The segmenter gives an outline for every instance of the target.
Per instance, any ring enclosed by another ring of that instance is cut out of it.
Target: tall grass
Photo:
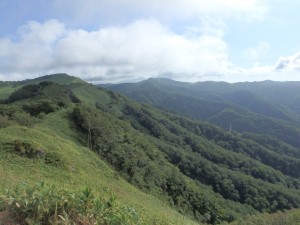
[[[112,194],[108,199],[94,194],[90,188],[85,188],[84,190],[77,192],[72,192],[57,188],[53,185],[46,185],[43,181],[33,186],[22,185],[11,191],[6,191],[5,195],[0,197],[0,211],[6,211],[8,216],[13,216],[20,224],[41,224],[45,225],[56,224],[82,224],[86,225],[97,224],[125,224],[141,224],[140,218],[133,207],[118,206],[116,199]]]

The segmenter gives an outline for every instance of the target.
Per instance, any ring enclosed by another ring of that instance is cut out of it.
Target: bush
[[[20,100],[32,97],[38,94],[39,90],[40,90],[40,86],[35,84],[31,84],[23,87],[12,93],[9,97],[7,101],[9,103]]]
[[[61,156],[57,153],[53,152],[47,152],[42,148],[33,143],[29,142],[19,141],[21,140],[16,140],[12,143],[7,143],[12,146],[12,148],[16,154],[20,155],[24,157],[32,159],[39,158],[44,160],[44,163],[49,165],[58,167],[59,166],[63,166],[65,165],[63,160]]]
[[[34,124],[38,122],[38,119],[34,117],[32,117],[29,113],[23,112],[16,112],[11,116],[11,120],[16,122],[22,126],[30,127],[34,125]]]
[[[24,157],[31,158],[44,157],[45,153],[43,150],[36,146],[31,143],[23,142],[21,142],[17,140],[15,141],[14,141],[13,145],[15,152],[19,154]]]
[[[90,188],[86,188],[80,192],[71,192],[61,189],[59,189],[52,185],[46,185],[42,182],[32,187],[23,184],[12,191],[6,191],[5,195],[0,198],[0,211],[6,211],[8,215],[14,216],[19,223],[24,224],[41,224],[45,225],[56,224],[82,224],[86,225],[99,224],[140,224],[140,218],[133,208],[127,207],[122,207],[117,204],[114,196],[107,198],[108,199],[95,195]]]
[[[23,110],[27,112],[32,116],[37,116],[41,113],[49,114],[49,113],[57,111],[59,108],[60,107],[57,102],[44,99],[46,100],[41,100],[34,103],[23,105]]]

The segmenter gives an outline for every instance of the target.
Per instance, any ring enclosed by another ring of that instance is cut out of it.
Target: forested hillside
[[[286,105],[283,111],[274,102],[262,112],[240,105],[233,95],[222,95],[227,101],[220,101],[221,97],[206,92],[204,101],[212,116],[206,120],[220,119],[217,112],[214,104],[209,104],[213,99],[221,109],[231,106],[235,113],[252,118],[266,121],[261,129],[270,129],[268,122],[272,125],[275,134],[264,131],[268,136],[257,135],[254,131],[240,134],[232,121],[233,131],[229,131],[208,123],[139,103],[119,94],[97,87],[65,74],[58,74],[20,82],[2,82],[0,90],[1,96],[0,114],[1,140],[0,145],[1,173],[0,193],[4,193],[4,188],[13,188],[22,182],[33,184],[37,181],[43,180],[63,187],[68,190],[81,189],[86,185],[96,189],[96,193],[105,197],[112,193],[119,198],[119,204],[114,204],[108,199],[111,214],[95,215],[95,221],[105,221],[108,225],[111,218],[118,222],[110,224],[119,224],[117,218],[132,224],[184,224],[203,223],[216,224],[243,220],[245,216],[289,210],[300,207],[300,156],[298,146],[297,112]],[[169,97],[175,100],[179,97],[186,102],[184,106],[179,100],[177,107],[188,108],[193,90],[184,86],[188,85],[166,80],[161,83],[173,86],[164,92],[159,88],[155,91],[153,87],[160,86],[151,81],[149,89],[145,88],[155,101]],[[0,211],[10,211],[4,198],[0,199]],[[170,93],[178,89],[184,88],[191,94]],[[246,93],[244,97],[251,98],[255,103],[259,102],[253,94]],[[140,93],[139,97],[144,97],[154,104],[149,96]],[[281,133],[275,132],[279,128],[286,127]],[[194,97],[195,103],[201,105],[198,98]],[[63,208],[63,212],[70,212],[69,208]],[[203,107],[203,115],[207,113]],[[287,130],[292,133],[286,135]],[[256,109],[261,107],[252,106]]]
[[[204,120],[222,127],[227,130],[245,133],[249,133],[262,136],[258,141],[262,144],[272,143],[272,139],[279,139],[288,148],[296,152],[300,145],[300,125],[299,96],[300,82],[274,82],[270,81],[258,82],[250,82],[230,84],[223,82],[209,82],[187,83],[174,81],[169,79],[158,78],[156,79],[149,79],[138,83],[110,85],[106,87],[112,90],[117,91],[129,97],[138,101],[183,114],[198,120]]]

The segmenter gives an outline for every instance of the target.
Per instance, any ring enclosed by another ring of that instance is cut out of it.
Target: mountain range
[[[164,78],[152,78],[150,79],[136,83],[128,83],[107,86],[107,88],[125,95],[140,102],[153,105],[157,107],[169,110],[199,120],[203,120],[219,126],[225,129],[256,136],[263,137],[272,141],[279,139],[294,148],[300,148],[300,134],[299,129],[300,113],[299,109],[300,101],[299,88],[300,90],[300,82],[275,82],[271,81],[236,83],[232,84],[223,82],[206,82],[190,83],[178,82]]]
[[[263,221],[270,222],[279,215],[278,211],[288,211],[280,217],[288,222],[295,223],[300,205],[300,133],[299,82],[286,83],[266,82],[229,84],[216,82],[192,83],[177,82],[169,79],[151,79],[133,84],[103,85],[99,87],[65,74],[54,74],[35,79],[16,82],[0,82],[0,193],[4,195],[6,189],[13,189],[22,183],[33,186],[41,180],[69,191],[90,187],[98,194],[111,201],[111,195],[116,196],[118,204],[108,204],[111,213],[107,218],[105,213],[94,212],[95,221],[102,221],[106,224],[139,224],[220,224],[256,221],[258,217]],[[11,205],[8,196],[0,198],[0,219],[7,220],[21,207],[19,201]],[[43,224],[52,224],[53,217],[62,220],[66,214],[78,224],[80,213],[67,213],[65,209],[59,218],[56,208],[53,215],[44,220]],[[28,205],[24,204],[24,221],[41,222],[40,217],[30,217]],[[260,213],[272,213],[270,218]],[[83,219],[92,218],[90,214]],[[296,215],[295,219],[289,215]]]

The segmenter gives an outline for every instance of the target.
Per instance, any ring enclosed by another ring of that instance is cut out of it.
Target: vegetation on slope
[[[293,146],[282,144],[289,147],[287,152],[283,151],[275,144],[273,149],[268,147],[271,143],[271,139],[264,140],[224,130],[206,123],[197,121],[149,106],[138,104],[116,93],[104,90],[77,80],[72,77],[63,76],[64,85],[46,81],[53,80],[53,76],[43,78],[29,82],[11,95],[0,107],[0,125],[4,128],[0,130],[0,159],[4,174],[0,186],[0,191],[15,186],[22,180],[32,184],[41,179],[61,187],[58,192],[70,194],[70,190],[78,194],[87,184],[101,196],[108,196],[106,189],[111,190],[119,199],[121,208],[126,204],[134,204],[142,222],[146,224],[161,224],[168,223],[183,224],[194,223],[187,218],[179,216],[173,209],[197,221],[214,224],[231,221],[261,212],[272,212],[300,207],[299,159]],[[125,182],[121,177],[125,178],[131,184],[149,194],[144,194]]]
[[[4,223],[10,223],[13,217],[14,223],[24,223],[24,221],[28,224],[42,224],[46,225],[55,224],[117,224],[140,224],[140,218],[133,208],[127,207],[121,207],[116,204],[115,197],[111,196],[107,199],[95,195],[89,187],[79,192],[72,192],[57,188],[53,185],[49,186],[42,182],[32,187],[25,185],[19,186],[13,190],[7,190],[4,196],[0,197],[0,211],[5,212]]]
[[[22,110],[23,104],[33,104],[40,99],[30,102],[33,99],[28,99],[0,106],[3,119],[1,122],[2,127],[7,127],[0,130],[0,195],[4,194],[4,189],[13,189],[19,184],[24,182],[29,184],[29,188],[36,185],[36,181],[45,180],[47,184],[53,185],[61,187],[63,191],[79,193],[80,191],[88,186],[92,188],[98,196],[108,200],[112,192],[117,198],[119,208],[134,206],[140,216],[141,220],[140,224],[194,224],[191,220],[182,216],[156,198],[141,192],[126,182],[94,153],[87,148],[78,143],[80,139],[76,131],[71,130],[72,125],[68,119],[74,103],[69,102],[66,106],[58,108],[56,111],[46,114],[42,112],[38,115],[31,115]],[[20,115],[24,115],[29,128],[22,126],[25,120],[19,122],[15,120],[13,114],[16,109]]]
[[[297,100],[299,96],[299,82],[260,82],[231,84],[223,82],[213,82],[185,83],[159,78],[157,79],[151,79],[134,84],[123,84],[107,86],[107,88],[117,91],[139,101],[184,114],[196,119],[205,120],[227,129],[231,129],[238,132],[250,132],[263,135],[268,134],[277,139],[296,148],[300,148],[300,131],[299,127],[300,123],[300,117]]]

